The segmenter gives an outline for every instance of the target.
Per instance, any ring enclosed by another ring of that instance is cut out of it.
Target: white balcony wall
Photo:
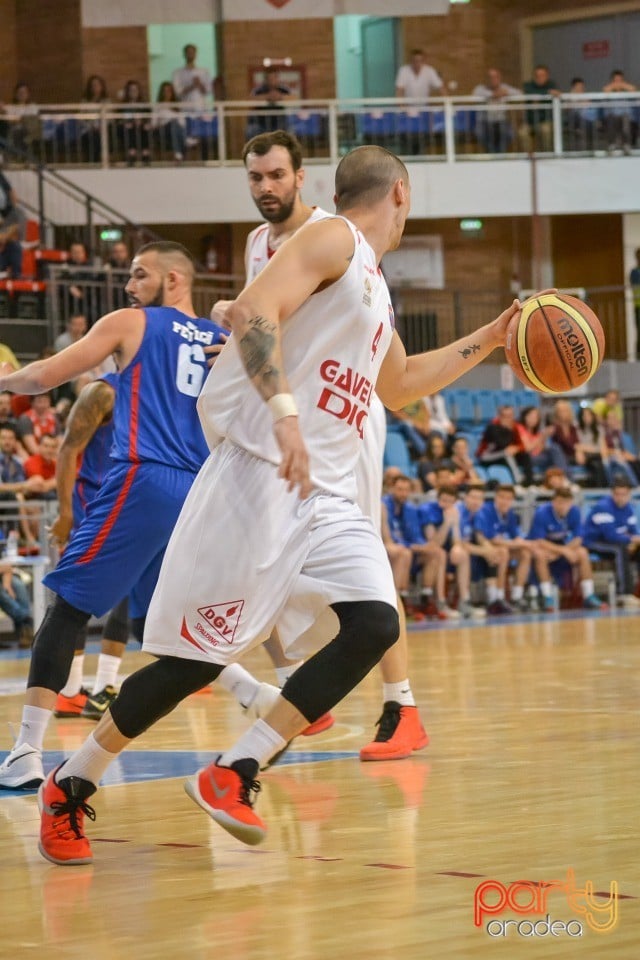
[[[147,224],[164,223],[256,222],[259,218],[247,190],[246,175],[241,165],[203,167],[132,169],[64,168],[65,177],[136,222]],[[532,214],[532,164],[526,159],[482,160],[474,161],[408,163],[412,185],[412,218],[480,217]],[[542,159],[535,162],[539,214],[547,215],[575,213],[640,212],[640,156]],[[307,203],[331,207],[335,166],[317,161],[307,165],[303,196]],[[45,214],[58,223],[84,223],[85,208],[73,205],[61,194],[47,193]],[[19,196],[37,207],[36,175],[28,171],[11,170],[11,179]]]

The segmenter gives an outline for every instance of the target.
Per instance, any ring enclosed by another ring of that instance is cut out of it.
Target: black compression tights
[[[361,681],[384,654],[397,641],[399,634],[399,619],[396,610],[388,604],[378,601],[339,602],[332,605],[340,623],[340,630],[336,638],[298,668],[282,689],[282,696],[292,704],[311,724],[339,702]]]
[[[58,693],[66,684],[75,649],[83,649],[78,644],[78,637],[85,629],[91,614],[82,611],[68,603],[57,594],[49,607],[35,637],[29,672],[27,687],[42,687]]]
[[[171,657],[162,657],[128,676],[123,683],[117,698],[110,708],[112,720],[122,735],[130,739],[138,736],[171,711],[187,696],[199,690],[216,679],[223,667],[216,664]]]

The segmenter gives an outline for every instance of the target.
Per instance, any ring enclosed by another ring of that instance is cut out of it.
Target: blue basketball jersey
[[[114,430],[113,416],[107,422],[102,424],[96,431],[83,452],[81,464],[77,476],[77,484],[93,490],[99,487],[103,478],[112,465],[110,453],[113,442]],[[117,394],[119,376],[115,373],[110,373],[98,378],[109,384]]]
[[[220,335],[227,332],[209,319],[190,317],[171,307],[147,307],[145,332],[140,347],[132,361],[120,374],[114,414],[114,441],[111,455],[113,460],[135,463],[150,461],[196,473],[209,453],[195,408],[195,403],[208,372],[204,347],[221,342]]]

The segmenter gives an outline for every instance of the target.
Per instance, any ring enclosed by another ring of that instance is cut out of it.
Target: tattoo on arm
[[[99,426],[109,419],[113,412],[114,396],[112,389],[106,386],[102,390],[97,383],[95,388],[90,390],[79,399],[74,406],[68,419],[63,442],[80,450],[84,449],[95,433]]]
[[[277,335],[277,325],[261,316],[251,318],[248,322],[248,328],[239,340],[239,348],[248,376],[254,383],[265,400],[281,391],[285,382],[279,361],[279,345]]]
[[[480,344],[472,344],[460,350],[458,350],[459,354],[465,359],[467,359],[474,354],[480,350]]]

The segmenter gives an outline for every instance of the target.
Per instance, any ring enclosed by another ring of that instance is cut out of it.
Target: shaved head
[[[396,180],[403,180],[408,186],[409,180],[407,168],[397,157],[382,147],[371,145],[356,148],[343,157],[338,166],[335,179],[335,200],[337,213],[357,207],[368,206],[378,203],[387,196]]]
[[[135,253],[136,258],[151,253],[156,253],[159,271],[164,275],[173,270],[184,275],[191,284],[195,275],[195,267],[193,259],[187,248],[180,244],[170,241],[157,241],[146,244]]]

